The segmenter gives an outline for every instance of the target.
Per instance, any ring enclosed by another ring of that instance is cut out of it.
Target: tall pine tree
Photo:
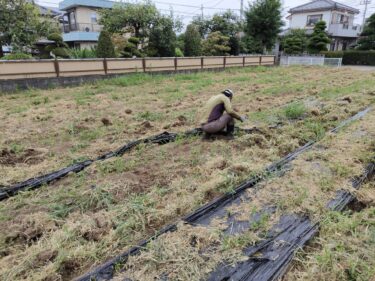
[[[320,21],[315,24],[313,32],[308,43],[308,48],[309,52],[313,54],[317,54],[323,51],[328,51],[327,46],[331,41],[327,34],[325,30],[326,29],[326,25],[325,21]]]
[[[115,53],[114,46],[111,40],[110,34],[106,31],[104,30],[100,33],[98,41],[97,53],[97,57],[100,58],[113,58],[115,57]]]
[[[248,42],[251,42],[251,46],[260,46],[264,50],[269,50],[273,48],[277,39],[277,37],[280,32],[283,25],[281,11],[282,6],[280,0],[256,0],[254,3],[250,4],[249,10],[246,13],[245,32],[248,38]],[[249,50],[252,51],[259,51],[257,50]]]
[[[202,48],[203,54],[207,56],[221,56],[228,55],[231,49],[229,45],[229,37],[225,36],[219,31],[215,32],[213,32],[208,35],[207,39],[203,41]]]
[[[307,48],[308,38],[304,29],[292,29],[289,34],[282,38],[282,47],[285,53],[288,54],[301,54],[305,52]]]
[[[162,16],[156,20],[152,28],[151,28],[147,50],[148,55],[154,57],[171,57],[175,56],[175,52],[177,41],[177,37],[175,31],[174,32],[175,24],[172,17]]]
[[[201,55],[201,36],[198,27],[194,24],[189,24],[187,27],[184,37],[184,55],[187,56],[197,56]]]

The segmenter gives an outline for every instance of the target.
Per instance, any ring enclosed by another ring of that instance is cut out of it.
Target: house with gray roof
[[[308,34],[312,33],[315,23],[321,20],[325,21],[327,25],[327,32],[331,38],[332,41],[328,49],[332,51],[345,50],[354,44],[355,44],[359,36],[361,29],[359,25],[354,24],[354,17],[361,12],[357,9],[341,3],[330,0],[315,0],[310,2],[293,8],[289,10],[290,15],[288,16],[289,24],[289,29],[305,29]]]
[[[63,39],[70,47],[82,48],[89,48],[97,44],[99,35],[102,27],[99,23],[99,19],[100,15],[99,10],[104,9],[109,9],[120,2],[104,0],[64,0],[59,3],[59,9],[63,11],[62,23],[63,23],[62,29],[63,33],[62,35]]]

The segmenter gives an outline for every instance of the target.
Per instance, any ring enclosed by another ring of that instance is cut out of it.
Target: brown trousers
[[[207,123],[203,125],[202,126],[203,131],[210,134],[217,133],[224,130],[227,126],[234,126],[234,124],[235,122],[233,117],[226,113],[224,113],[220,118],[214,121]]]

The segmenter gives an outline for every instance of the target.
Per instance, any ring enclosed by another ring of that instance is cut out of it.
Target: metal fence
[[[342,58],[326,58],[323,56],[282,56],[280,59],[280,65],[282,66],[299,65],[304,65],[315,66],[313,65],[340,67],[342,66]]]

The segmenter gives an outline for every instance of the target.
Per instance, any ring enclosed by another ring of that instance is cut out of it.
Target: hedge
[[[343,58],[343,64],[346,65],[368,65],[375,66],[375,50],[369,51],[365,51],[349,50],[349,51],[321,52],[328,58]]]
[[[375,66],[375,51],[348,51],[344,53],[343,62],[343,64],[348,65],[370,65]]]
[[[326,58],[343,58],[344,54],[344,51],[324,51],[320,53],[324,55],[325,55]]]

